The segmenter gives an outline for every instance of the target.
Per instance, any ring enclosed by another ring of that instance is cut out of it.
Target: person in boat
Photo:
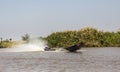
[[[63,49],[70,51],[68,52],[75,52],[79,49],[81,49],[81,47],[82,47],[84,43],[82,42],[81,42],[77,44]]]
[[[44,49],[46,51],[50,50],[49,46],[47,44]]]

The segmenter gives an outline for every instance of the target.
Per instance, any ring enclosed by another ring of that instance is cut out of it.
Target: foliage
[[[1,37],[0,40],[1,38],[0,44],[0,48],[12,47],[13,43],[11,38],[9,39],[3,40]]]
[[[30,36],[28,34],[24,34],[26,35],[21,36],[23,41],[29,42]]]
[[[0,38],[0,48],[10,48],[19,44],[23,42],[20,41],[12,41],[12,38],[3,40],[3,38]]]
[[[78,43],[83,42],[85,47],[120,47],[120,29],[116,32],[106,32],[102,31],[92,28],[86,27],[88,28],[83,28],[79,30],[75,31],[77,30],[67,31],[59,32],[55,32],[51,34],[46,37],[39,37],[38,39],[46,40],[49,47],[67,47]],[[3,38],[0,38],[0,48],[4,48],[11,47],[24,42],[24,43],[29,42],[30,38],[31,37],[27,34],[26,34],[22,36],[22,40],[24,41],[12,41],[11,37],[10,39],[3,40]]]
[[[84,42],[86,48],[87,47],[105,47],[112,46],[117,47],[115,46],[120,46],[120,34],[119,30],[118,32],[105,32],[97,30],[98,29],[91,28],[87,27],[89,28],[84,28],[80,30],[76,31],[69,31],[59,32],[55,32],[51,34],[45,38],[48,42],[48,45],[51,47],[65,47],[76,44],[80,42]]]

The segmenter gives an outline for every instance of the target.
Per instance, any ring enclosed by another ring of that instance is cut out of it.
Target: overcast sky
[[[68,30],[78,30],[85,27],[91,27],[106,31],[115,31],[119,29],[120,27],[120,0],[0,0],[0,37],[7,38],[17,39],[21,39],[21,36],[27,33],[33,37],[43,36],[43,37],[48,35],[52,33],[52,32]]]

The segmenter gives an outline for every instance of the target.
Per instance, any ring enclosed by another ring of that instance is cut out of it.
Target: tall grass
[[[0,44],[0,48],[11,48],[21,43],[20,41],[9,41],[3,40],[5,41],[1,41]]]

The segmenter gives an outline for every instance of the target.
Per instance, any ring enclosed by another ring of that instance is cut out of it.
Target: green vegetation
[[[21,36],[22,40],[26,42],[27,44],[29,42],[30,38],[29,34],[24,34],[26,35]]]
[[[30,36],[27,34],[23,34],[25,35],[21,36],[22,40],[18,41],[12,41],[11,37],[10,39],[6,39],[4,41],[2,37],[1,36],[0,41],[0,48],[11,48],[15,46],[20,44],[27,43],[29,42]]]
[[[3,38],[0,38],[0,48],[10,48],[14,45],[18,44],[18,43],[14,41],[13,42],[11,38],[9,39],[3,40]]]
[[[38,39],[42,39],[47,41],[49,47],[65,47],[69,46],[82,42],[84,42],[85,45],[83,46],[88,47],[120,47],[120,29],[116,32],[108,32],[100,31],[96,29],[92,28],[85,28],[81,29],[76,31],[76,30],[71,31],[55,32],[51,34],[46,37],[41,37]],[[0,48],[4,48],[8,47],[8,48],[19,44],[22,43],[28,43],[30,39],[30,36],[27,34],[26,34],[22,36],[21,35],[22,41],[12,41],[11,37],[10,39],[3,40],[3,38],[0,38]]]
[[[53,33],[45,38],[48,42],[48,45],[51,47],[65,47],[76,44],[80,42],[84,42],[85,43],[85,47],[120,47],[120,31],[116,32],[108,32],[100,31],[96,29],[92,28],[83,28],[83,29],[76,31],[71,31],[57,32]]]

